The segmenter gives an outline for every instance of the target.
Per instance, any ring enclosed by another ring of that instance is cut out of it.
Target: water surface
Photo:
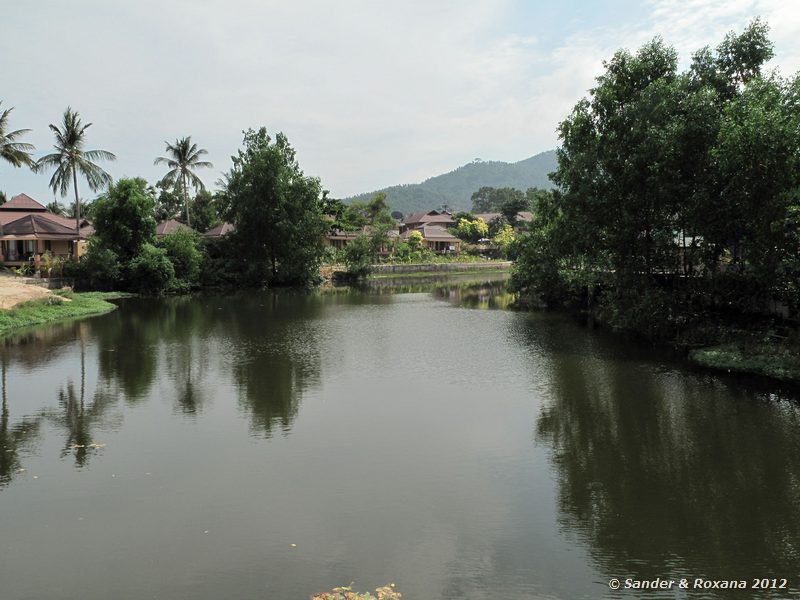
[[[696,370],[634,342],[586,328],[563,316],[512,312],[502,283],[461,283],[374,288],[126,300],[116,312],[96,318],[26,331],[6,340],[2,353],[2,417],[0,421],[0,596],[4,599],[138,599],[299,598],[352,581],[363,590],[393,581],[408,599],[467,598],[503,599],[800,597],[800,408],[795,391],[760,381]],[[789,578],[789,589],[773,594],[717,592],[611,592],[611,578]]]

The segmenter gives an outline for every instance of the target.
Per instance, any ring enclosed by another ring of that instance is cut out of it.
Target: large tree
[[[76,240],[79,239],[81,210],[77,179],[79,173],[85,178],[91,190],[95,192],[111,184],[113,178],[93,161],[100,160],[115,161],[117,156],[107,150],[85,150],[86,131],[93,123],[83,124],[77,111],[67,107],[60,127],[53,124],[48,125],[55,136],[54,152],[39,159],[36,169],[55,169],[49,184],[53,192],[58,192],[63,196],[67,195],[71,183],[73,187],[75,198]]]
[[[800,78],[785,82],[776,75],[763,76],[761,67],[773,56],[766,25],[757,19],[740,34],[730,33],[714,51],[706,47],[695,53],[689,70],[679,73],[676,51],[656,38],[634,54],[620,49],[607,63],[589,97],[581,100],[559,127],[558,169],[552,177],[558,188],[552,198],[537,198],[531,234],[523,239],[514,283],[518,287],[591,289],[595,282],[603,283],[604,297],[619,315],[653,321],[652,315],[694,314],[692,304],[703,310],[715,304],[748,310],[766,306],[766,300],[781,298],[796,309],[800,277],[798,238],[800,174],[800,145],[796,133],[800,124]]]
[[[186,225],[191,226],[189,203],[188,186],[192,185],[196,191],[206,189],[202,181],[195,173],[193,169],[214,167],[211,162],[201,160],[201,157],[207,154],[206,150],[198,147],[191,140],[191,135],[177,140],[172,144],[165,142],[169,157],[159,157],[154,160],[154,165],[165,164],[171,169],[161,180],[164,184],[179,187],[182,192],[185,207]]]
[[[0,157],[14,166],[19,167],[25,165],[31,167],[35,167],[35,162],[29,153],[35,149],[33,145],[27,143],[16,141],[22,136],[31,131],[30,129],[23,129],[12,131],[8,130],[9,126],[8,119],[13,107],[0,111]]]
[[[293,149],[284,134],[277,133],[274,142],[263,127],[258,130],[247,130],[244,137],[244,146],[233,159],[233,167],[228,174],[225,204],[228,208],[226,218],[235,228],[233,239],[242,261],[246,261],[247,271],[252,284],[304,284],[318,278],[318,266],[324,249],[323,239],[328,227],[323,211],[323,192],[319,179],[305,175],[299,166]]]
[[[122,263],[127,263],[140,253],[144,245],[155,241],[156,222],[154,217],[155,199],[146,181],[140,178],[124,178],[110,186],[106,194],[96,200],[94,204],[94,214],[95,240],[101,247],[112,251]]]

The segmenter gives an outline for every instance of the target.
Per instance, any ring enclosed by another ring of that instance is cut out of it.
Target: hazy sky
[[[691,52],[705,45],[716,45],[730,29],[739,31],[757,14],[770,23],[777,56],[773,62],[787,76],[800,69],[800,4],[786,0],[514,1],[492,0],[317,1],[148,1],[75,0],[42,2],[3,2],[0,47],[3,109],[12,105],[11,129],[32,128],[25,140],[35,144],[37,158],[53,147],[48,123],[58,123],[68,104],[94,125],[88,131],[88,147],[116,152],[117,162],[103,164],[114,177],[142,176],[155,183],[166,170],[152,163],[164,151],[165,141],[188,135],[207,151],[216,168],[201,173],[205,182],[212,186],[241,144],[243,129],[262,126],[286,133],[306,173],[319,177],[335,198],[399,183],[412,183],[452,169],[473,159],[516,161],[556,146],[555,128],[602,70],[602,62],[623,46],[633,50],[658,33],[678,50],[685,65]],[[0,162],[0,189],[11,196],[23,191],[46,203],[53,199],[47,175],[14,168]],[[81,181],[81,196],[95,197]]]

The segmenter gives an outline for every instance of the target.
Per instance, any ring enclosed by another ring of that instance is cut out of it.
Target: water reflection
[[[434,292],[434,296],[440,299],[446,300],[452,304],[465,308],[501,310],[508,309],[516,299],[516,295],[507,291],[506,281],[485,281],[455,285],[448,285],[438,286]]]
[[[132,302],[126,304],[135,305],[135,310],[119,310],[115,311],[102,320],[102,327],[91,321],[93,326],[92,330],[98,346],[97,354],[100,377],[106,383],[114,386],[124,394],[127,401],[133,403],[145,397],[150,390],[157,371],[158,357],[156,350],[163,332],[159,318],[159,314],[162,310],[160,303],[140,301]]]
[[[7,485],[11,482],[13,476],[23,469],[20,459],[20,453],[30,451],[33,445],[34,440],[38,437],[42,420],[40,416],[26,417],[16,424],[12,425],[7,395],[7,378],[8,358],[4,354],[0,358],[0,382],[2,397],[2,405],[0,409],[0,487]]]
[[[796,572],[800,561],[800,410],[798,403],[766,394],[731,380],[673,372],[668,368],[631,363],[638,348],[615,341],[592,352],[598,339],[576,329],[574,335],[565,337],[563,327],[550,327],[541,323],[529,329],[530,343],[548,349],[559,348],[559,359],[549,361],[549,403],[543,408],[536,427],[537,439],[551,446],[553,463],[558,474],[559,502],[562,526],[587,542],[604,573],[649,578],[660,576],[704,576],[722,579],[757,577],[781,577]]]
[[[98,390],[88,404],[84,401],[84,393],[82,387],[80,392],[76,393],[74,386],[71,382],[65,388],[58,391],[58,409],[54,411],[49,411],[45,413],[49,420],[63,430],[65,439],[61,454],[62,458],[73,454],[76,467],[84,467],[91,456],[97,453],[105,444],[96,440],[94,430],[105,423],[106,411],[116,403],[116,397]]]
[[[41,597],[33,554],[47,567],[47,585],[63,586],[64,573],[87,559],[101,565],[111,539],[125,539],[124,566],[109,565],[108,578],[124,598],[141,596],[141,580],[153,581],[152,595],[218,597],[212,579],[244,596],[271,580],[291,591],[269,597],[287,597],[323,588],[329,578],[388,574],[421,586],[415,597],[596,597],[598,576],[779,577],[795,574],[800,560],[800,410],[777,390],[694,372],[618,338],[587,331],[555,316],[457,310],[447,306],[486,309],[505,308],[511,300],[502,283],[480,280],[326,290],[319,293],[253,293],[166,299],[130,299],[118,313],[19,336],[18,343],[1,348],[0,487],[8,505],[23,506],[50,484],[45,511],[30,508],[17,527],[7,518],[1,532],[22,546],[0,570],[0,580],[13,581],[12,598]],[[38,473],[66,458],[35,485],[7,485],[26,464]],[[54,522],[90,541],[79,557],[69,551],[70,535],[54,536]],[[75,509],[100,486],[90,519],[74,523]],[[96,598],[107,589],[103,568],[89,593]],[[109,487],[104,468],[126,474]],[[152,561],[154,542],[166,558]],[[86,586],[84,580],[68,582],[70,591]],[[392,539],[388,554],[374,549]]]
[[[251,430],[269,437],[275,427],[288,432],[297,413],[300,399],[306,390],[319,384],[320,358],[319,323],[316,319],[323,306],[321,299],[315,295],[298,292],[238,296],[235,305],[223,308],[226,329],[233,343],[227,347],[231,371],[238,391],[240,403],[251,419]]]
[[[204,304],[191,297],[170,298],[159,305],[159,313],[153,317],[158,320],[162,333],[161,351],[163,358],[162,363],[175,387],[175,410],[190,417],[198,414],[209,400],[206,379],[210,366],[211,355],[216,354],[212,334],[218,316],[215,311],[209,311]]]
[[[335,294],[356,294],[373,303],[376,295],[415,293],[429,293],[434,297],[460,307],[479,309],[507,309],[511,307],[517,296],[507,291],[508,273],[483,274],[477,273],[465,273],[465,274],[446,276],[421,276],[409,277],[405,276],[387,277],[370,280],[358,286],[342,286],[325,288],[322,293]]]

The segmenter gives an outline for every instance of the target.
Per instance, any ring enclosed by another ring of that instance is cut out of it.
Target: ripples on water
[[[698,370],[637,343],[580,326],[563,316],[505,311],[512,299],[500,282],[441,281],[434,286],[405,281],[376,289],[270,293],[124,301],[120,310],[106,316],[28,331],[7,339],[2,350],[2,412],[0,420],[0,583],[3,598],[307,598],[311,593],[353,581],[362,590],[393,581],[407,598],[753,598],[753,592],[612,593],[608,578],[789,578],[791,590],[765,597],[800,597],[800,411],[796,391],[742,377],[724,377]]]

